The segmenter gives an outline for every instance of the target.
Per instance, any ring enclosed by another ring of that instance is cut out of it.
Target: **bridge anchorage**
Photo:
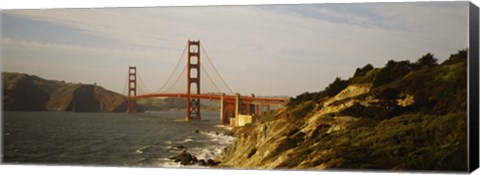
[[[136,66],[129,66],[128,75],[128,108],[127,112],[137,112],[135,103],[136,99],[154,98],[159,97],[182,98],[186,98],[186,120],[201,120],[200,105],[200,99],[219,100],[220,104],[220,124],[229,124],[233,126],[242,126],[248,123],[255,121],[257,116],[264,111],[268,111],[272,105],[279,106],[284,105],[288,102],[288,98],[275,98],[248,96],[243,96],[238,93],[233,93],[216,69],[214,65],[201,45],[199,40],[195,41],[189,40],[175,69],[176,71],[186,49],[187,53],[187,63],[185,67],[174,83],[167,89],[171,89],[179,80],[186,71],[186,92],[174,92],[176,93],[162,91],[163,87],[154,93],[150,92],[137,95],[137,91],[143,83],[140,77]],[[208,61],[215,71],[220,79],[231,93],[226,95],[225,92],[220,90],[209,74],[201,63],[201,50],[206,57]],[[218,92],[213,93],[201,93],[201,74],[202,71]],[[174,73],[173,73],[164,85],[168,85]]]

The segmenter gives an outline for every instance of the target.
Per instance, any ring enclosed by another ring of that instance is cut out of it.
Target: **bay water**
[[[219,112],[202,112],[202,121],[184,121],[185,111],[162,111],[146,113],[85,113],[63,112],[3,112],[3,162],[9,164],[36,164],[105,166],[167,167],[180,167],[181,165],[168,159],[179,154],[186,148],[188,152],[194,155],[199,159],[207,159],[212,158],[233,141],[233,137],[224,134],[229,130],[219,124]]]

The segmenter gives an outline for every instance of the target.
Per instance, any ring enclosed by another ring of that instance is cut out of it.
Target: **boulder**
[[[206,166],[215,166],[219,164],[220,162],[215,161],[211,159],[208,159],[206,163]]]
[[[176,162],[180,162],[180,164],[185,165],[192,165],[196,163],[197,163],[197,158],[184,150],[182,153],[174,157],[169,158],[173,160]]]

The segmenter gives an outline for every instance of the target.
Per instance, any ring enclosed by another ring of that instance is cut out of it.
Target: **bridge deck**
[[[221,100],[222,95],[218,94],[184,94],[178,93],[180,94],[160,93],[156,93],[152,94],[147,94],[129,97],[129,99],[135,99],[150,98],[161,97],[182,98],[188,98],[190,95],[190,98],[201,99],[217,100]],[[274,98],[260,97],[244,96],[240,96],[241,101],[245,103],[252,103],[273,104],[271,105],[280,104],[284,104],[288,103],[289,99],[285,98]],[[225,95],[224,98],[225,101],[234,101],[236,100],[236,96],[232,95]]]

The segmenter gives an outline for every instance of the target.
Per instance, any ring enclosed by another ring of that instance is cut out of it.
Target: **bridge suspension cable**
[[[151,91],[142,79],[141,75],[137,72],[137,77],[138,85],[137,89],[139,94],[158,93],[186,93],[186,79],[186,74],[187,64],[184,65],[180,72],[177,71],[181,68],[180,66],[185,57],[188,46],[189,45],[185,45],[181,55],[178,60],[172,72],[169,76],[166,82],[156,91]],[[200,48],[204,55],[208,59],[204,59],[203,63],[209,62],[206,64],[200,64],[201,71],[199,70],[198,74],[202,73],[208,77],[208,83],[202,83],[202,93],[219,93],[234,94],[234,92],[226,82],[219,72],[203,46],[201,44]],[[128,77],[124,87],[124,92],[128,84]],[[211,74],[210,68],[215,72]],[[185,80],[184,82],[179,80]],[[212,75],[215,74],[214,78]],[[220,83],[218,83],[220,79]]]
[[[212,79],[211,77],[205,69],[203,65],[201,65],[202,69],[202,70],[207,76],[208,80],[210,80],[210,81],[214,86],[218,93],[221,93],[220,87],[219,89],[218,87]],[[208,90],[207,93],[209,93]]]
[[[160,92],[168,91],[168,89],[164,90],[165,86],[166,88],[167,86],[172,79],[180,64],[186,52],[188,45],[185,45],[185,46],[179,59],[178,60],[178,61],[174,69],[167,80],[162,86],[161,88],[160,86],[160,89],[156,91],[157,93]],[[178,77],[176,81],[168,88],[170,88],[178,81],[179,77]],[[182,72],[185,71],[186,67],[186,65],[183,71],[182,69]],[[182,74],[181,72],[180,77]]]
[[[220,79],[223,83],[227,89],[229,93],[234,94],[234,92],[226,82],[218,71],[208,55],[203,46],[202,44],[201,48],[207,58],[208,62],[213,68],[216,74]],[[213,81],[212,82],[213,84]]]
[[[185,77],[185,73],[186,71],[187,65],[185,65],[181,72],[182,72],[177,78],[173,84],[167,89],[163,92],[172,92],[172,90],[182,77]],[[183,87],[182,85],[181,87]]]
[[[141,92],[138,94],[146,94],[154,92],[150,90],[146,85],[142,79],[138,70],[137,71],[137,85],[140,85],[137,87],[137,90],[140,90],[136,92]]]

